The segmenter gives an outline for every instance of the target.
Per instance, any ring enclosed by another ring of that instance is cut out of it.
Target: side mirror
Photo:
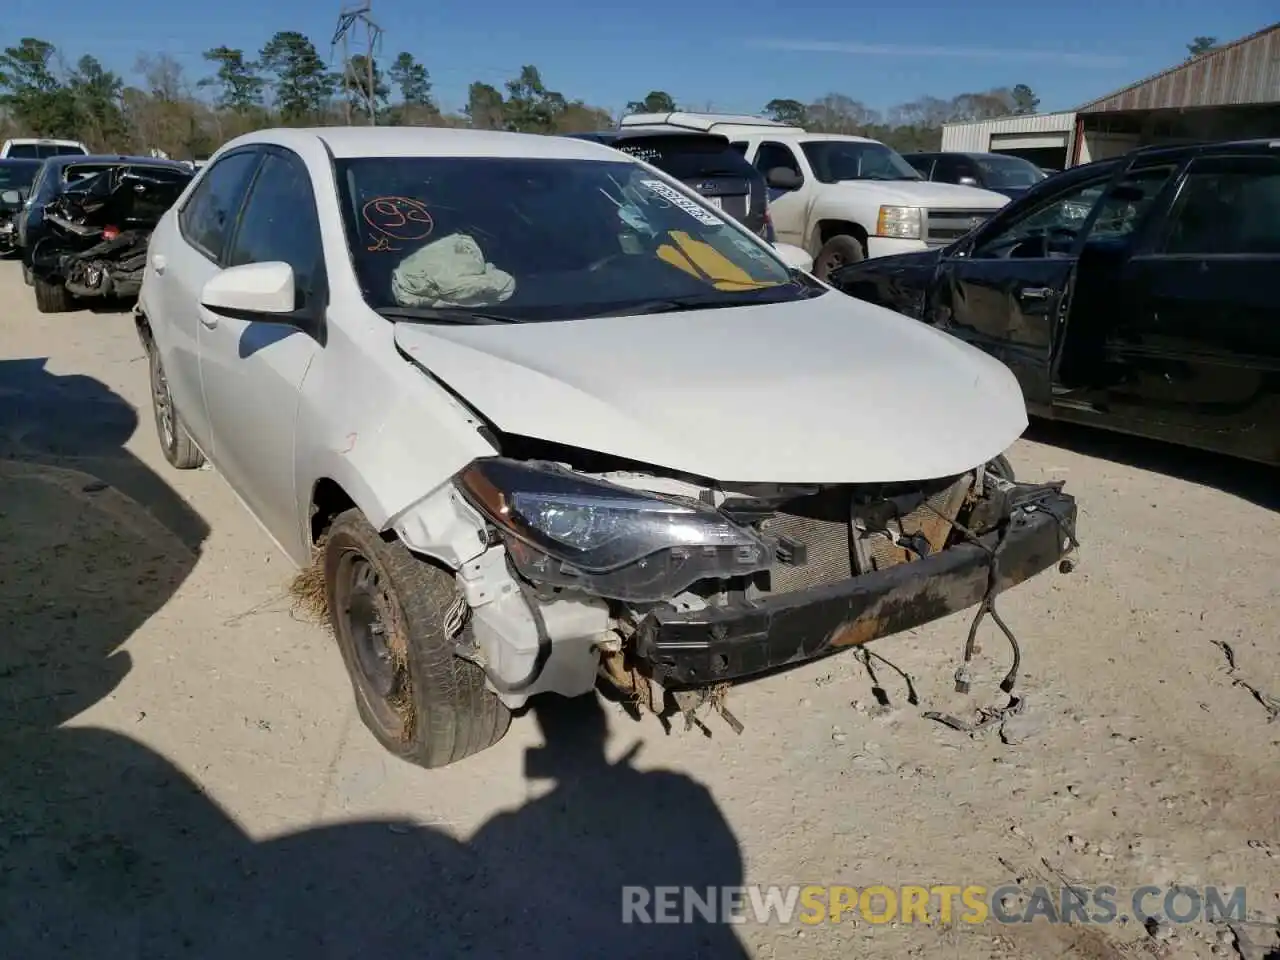
[[[201,293],[201,304],[209,310],[242,318],[270,322],[293,323],[297,304],[297,291],[292,267],[287,263],[275,261],[240,265],[228,268],[218,273],[205,284]]]
[[[22,194],[17,190],[10,189],[0,192],[0,202],[10,206],[20,206],[23,202]]]
[[[979,184],[976,178],[969,176],[960,176],[956,182],[960,185],[974,187],[978,187]]]
[[[803,182],[801,176],[791,169],[783,167],[776,167],[768,170],[766,174],[766,182],[769,187],[789,191],[799,188]]]

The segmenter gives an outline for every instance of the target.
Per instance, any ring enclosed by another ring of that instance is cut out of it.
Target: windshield
[[[802,142],[801,147],[818,181],[825,183],[855,180],[922,180],[918,172],[895,151],[881,143],[870,141],[819,140]]]
[[[41,167],[37,164],[6,164],[0,161],[0,190],[17,190],[29,188],[33,182],[36,174]]]
[[[631,162],[538,158],[415,157],[347,159],[336,162],[340,197],[353,263],[366,300],[374,308],[400,318],[413,309],[428,311],[437,320],[443,311],[483,311],[492,318],[519,321],[558,320],[653,309],[731,306],[799,299],[825,291],[795,277],[770,248],[701,202]]]
[[[1029,187],[1047,177],[1040,169],[1028,161],[1012,156],[984,156],[974,158],[983,172],[984,184],[989,187],[1002,188],[1014,188]]]

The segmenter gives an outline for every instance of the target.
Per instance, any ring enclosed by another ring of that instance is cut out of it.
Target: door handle
[[[1028,287],[1022,289],[1019,294],[1022,299],[1048,299],[1053,296],[1056,292],[1052,287]]]
[[[159,254],[157,254],[152,257],[151,263],[156,274],[163,274],[167,266],[167,262],[164,256]]]
[[[217,315],[206,309],[202,308],[198,311],[201,324],[209,329],[215,329],[218,325],[218,319]]]

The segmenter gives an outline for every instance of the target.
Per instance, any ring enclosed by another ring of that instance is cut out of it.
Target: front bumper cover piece
[[[833,584],[761,599],[736,606],[683,612],[665,606],[650,613],[640,624],[636,650],[659,683],[675,689],[716,684],[815,659],[924,624],[981,603],[993,587],[996,595],[1061,562],[1075,546],[1076,503],[1058,488],[1034,488],[1016,484],[1006,522],[973,542],[962,542],[932,556]]]

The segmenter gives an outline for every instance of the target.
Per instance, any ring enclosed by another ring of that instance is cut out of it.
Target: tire
[[[337,516],[326,535],[323,560],[326,600],[330,622],[350,678],[361,720],[384,748],[400,758],[426,768],[443,767],[488,748],[504,736],[511,720],[509,710],[487,686],[481,668],[455,655],[454,640],[445,633],[445,618],[458,593],[452,573],[414,556],[399,540],[384,540],[356,508]]]
[[[65,313],[72,309],[72,298],[64,285],[50,283],[37,277],[33,277],[33,285],[37,309],[40,313],[47,314]]]
[[[200,467],[205,461],[204,456],[192,441],[174,404],[171,392],[157,350],[152,345],[147,349],[149,364],[153,412],[161,448],[168,463],[177,469],[188,470]]]
[[[22,274],[24,283],[28,286],[33,286],[33,275],[30,267],[27,263],[23,262],[22,267]]]
[[[990,461],[986,465],[986,472],[1008,482],[1016,482],[1015,472],[1010,462],[1006,456],[1002,454]]]
[[[831,237],[822,247],[815,258],[813,274],[826,283],[832,272],[845,265],[860,262],[866,258],[866,252],[858,238],[847,233]]]

